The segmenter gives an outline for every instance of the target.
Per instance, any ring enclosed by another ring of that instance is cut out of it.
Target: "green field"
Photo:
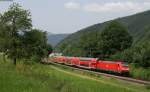
[[[65,70],[61,68],[56,67],[49,65],[43,65],[39,64],[31,65],[27,65],[20,63],[15,66],[9,62],[8,61],[4,63],[0,58],[0,92],[150,92],[150,90],[143,85],[132,84],[125,82],[122,81],[118,81],[114,79],[101,77],[97,78],[93,78],[88,76],[70,72],[69,70]]]

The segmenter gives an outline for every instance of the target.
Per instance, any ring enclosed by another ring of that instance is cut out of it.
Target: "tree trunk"
[[[15,57],[13,61],[14,65],[16,65],[17,61],[17,59]]]

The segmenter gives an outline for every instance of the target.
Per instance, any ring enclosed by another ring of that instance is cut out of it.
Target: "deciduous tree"
[[[5,44],[6,45],[2,46],[8,49],[3,52],[7,53],[5,52],[7,51],[8,55],[13,59],[15,66],[16,64],[17,58],[21,57],[20,56],[21,46],[20,36],[23,31],[30,30],[32,26],[31,19],[31,15],[29,11],[27,10],[22,9],[21,6],[18,5],[20,4],[14,3],[9,7],[8,11],[4,12],[4,14],[2,14],[1,19],[1,27],[3,31],[2,35],[6,37],[2,37],[5,38],[6,38],[5,40]],[[6,40],[9,36],[10,38],[6,41]],[[7,35],[4,35],[5,34]]]
[[[120,23],[116,21],[112,21],[111,23],[107,25],[103,31],[101,33],[98,44],[99,50],[101,50],[101,56],[104,57],[109,57],[111,55],[117,53],[115,52],[120,52],[128,48],[132,45],[132,37],[124,26]]]

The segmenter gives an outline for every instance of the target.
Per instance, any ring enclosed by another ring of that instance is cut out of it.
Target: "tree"
[[[4,14],[0,15],[0,52],[2,52],[8,55],[14,62],[12,62],[16,65],[17,60],[19,59],[28,61],[32,60],[33,61],[38,61],[38,62],[45,58],[47,55],[48,57],[48,52],[52,52],[52,46],[49,44],[47,44],[47,34],[46,32],[42,32],[42,30],[34,29],[32,29],[31,17],[30,12],[21,8],[18,4],[14,3],[10,6],[10,7],[8,11],[4,12]]]
[[[112,21],[109,25],[105,27],[105,28],[101,33],[101,35],[99,39],[98,45],[99,49],[101,52],[101,57],[99,58],[108,57],[118,52],[120,52],[128,48],[132,45],[132,37],[128,32],[127,30],[123,25],[116,21]]]
[[[83,56],[92,57],[97,57],[98,51],[97,50],[97,46],[99,33],[97,32],[91,32],[87,33],[80,37],[79,46],[80,47],[82,52],[84,52],[82,54]]]
[[[9,47],[11,47],[10,42],[11,36],[9,32],[10,28],[8,25],[4,25],[3,17],[0,13],[0,53],[2,53],[3,57],[3,61],[7,61],[5,59],[5,55],[6,55]]]
[[[49,51],[52,51],[52,46],[48,44],[47,43],[47,39],[46,32],[42,32],[42,31],[37,29],[33,29],[30,31],[26,31],[23,36],[23,42],[25,51],[24,56],[25,57],[28,59],[31,59],[34,55],[34,59],[39,62],[40,61],[47,56]]]
[[[31,18],[31,16],[29,11],[22,9],[17,3],[13,3],[10,7],[8,11],[4,12],[4,13],[1,17],[1,28],[3,28],[3,32],[9,37],[10,37],[4,47],[7,47],[7,50],[3,51],[6,53],[13,59],[15,66],[16,64],[17,58],[19,58],[20,57],[21,45],[22,47],[21,42],[21,38],[20,36],[23,31],[30,30],[32,26],[31,21],[32,23]],[[5,38],[7,38],[6,36]]]
[[[124,58],[128,60],[128,62],[133,63],[139,67],[143,67],[146,68],[150,67],[150,55],[149,57],[150,53],[150,42],[145,40],[145,41],[137,43],[135,46],[126,51],[127,54],[130,54],[128,55],[123,56],[126,57]]]
[[[5,52],[6,51],[6,47],[10,37],[8,34],[8,30],[10,30],[9,27],[3,25],[2,16],[1,14],[0,17],[0,52]]]

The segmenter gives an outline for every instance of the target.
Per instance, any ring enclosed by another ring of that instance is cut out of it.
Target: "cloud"
[[[150,9],[150,2],[146,2],[140,3],[142,2],[136,2],[129,1],[125,2],[110,2],[102,4],[98,3],[93,3],[87,4],[83,6],[83,10],[89,12],[101,12],[99,13],[108,12],[139,12],[145,10]]]
[[[64,6],[65,8],[73,10],[79,10],[88,12],[103,13],[118,13],[125,12],[130,13],[128,12],[134,13],[139,12],[150,9],[150,1],[145,1],[141,2],[135,1],[113,1],[115,2],[110,1],[112,2],[98,3],[89,3],[83,4],[81,5],[80,3],[72,2],[65,3]]]
[[[80,4],[78,3],[72,2],[68,2],[64,4],[64,7],[68,9],[75,10],[76,10],[80,9]]]

